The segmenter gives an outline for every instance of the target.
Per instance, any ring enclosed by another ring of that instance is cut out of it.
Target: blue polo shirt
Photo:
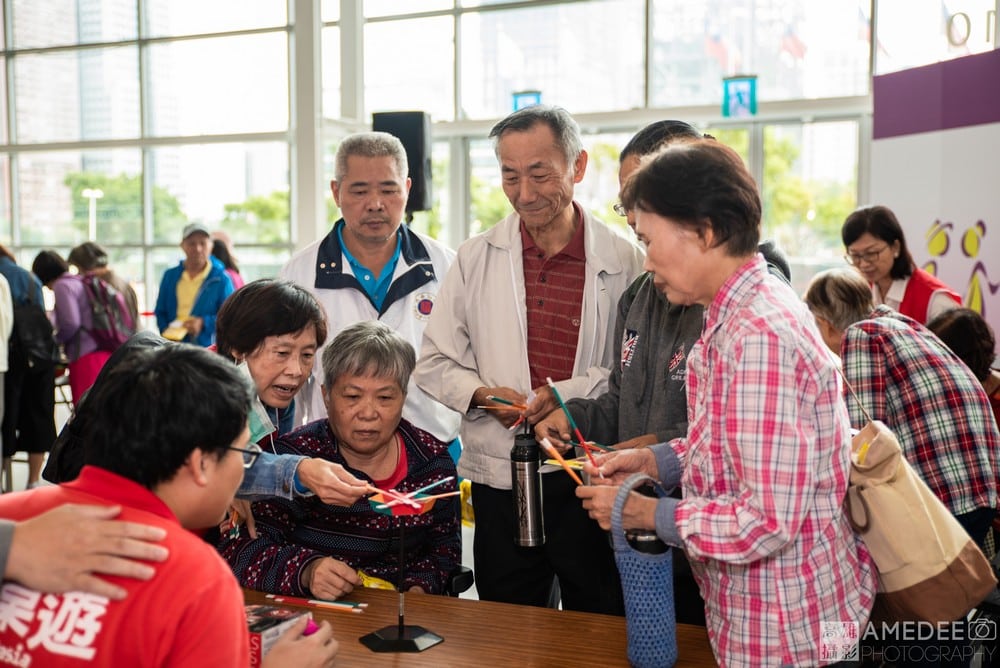
[[[393,255],[383,268],[381,274],[377,277],[369,270],[358,262],[349,251],[343,239],[342,232],[343,226],[337,226],[338,239],[343,253],[351,267],[356,278],[376,308],[380,312],[392,281],[396,265],[400,256],[401,248],[401,236],[397,229],[395,250]]]

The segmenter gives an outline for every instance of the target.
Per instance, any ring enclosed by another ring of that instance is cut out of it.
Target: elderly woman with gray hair
[[[857,394],[859,402],[848,396],[847,405],[853,426],[860,428],[866,421],[859,404],[896,433],[906,458],[943,503],[981,547],[997,507],[1000,482],[1000,437],[984,389],[969,368],[922,324],[884,305],[873,306],[872,294],[865,279],[850,269],[833,269],[815,275],[804,296],[827,346],[842,359],[844,377]]]
[[[366,498],[346,507],[326,505],[316,497],[262,501],[252,504],[259,538],[223,538],[218,547],[243,586],[272,593],[335,599],[347,594],[363,582],[358,571],[396,584],[401,567],[404,590],[443,594],[448,576],[460,562],[459,506],[455,497],[438,499],[430,512],[398,518],[377,513]],[[402,418],[402,409],[415,359],[413,347],[384,323],[366,320],[345,328],[324,351],[322,361],[324,382],[322,390],[328,418],[312,422],[275,441],[276,454],[294,454],[323,458],[343,466],[347,471],[379,488],[410,492],[450,477],[448,481],[435,487],[435,493],[453,491],[457,486],[455,466],[445,444]],[[399,563],[400,522],[405,522],[404,564]]]

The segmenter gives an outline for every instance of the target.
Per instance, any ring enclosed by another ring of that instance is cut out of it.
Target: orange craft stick
[[[543,438],[541,444],[551,456],[559,462],[561,466],[578,485],[583,485],[583,482],[573,469],[568,464],[558,451],[547,438]]]

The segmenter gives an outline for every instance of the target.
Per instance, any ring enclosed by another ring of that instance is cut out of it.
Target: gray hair
[[[498,149],[500,139],[508,132],[526,132],[541,122],[548,126],[555,137],[556,143],[564,153],[568,166],[572,166],[583,149],[582,141],[578,124],[566,110],[560,107],[543,105],[536,105],[515,111],[494,125],[489,134],[493,142],[494,150],[499,158]]]
[[[399,174],[404,181],[408,175],[408,162],[405,149],[401,141],[396,137],[388,133],[375,131],[353,134],[344,138],[339,145],[335,157],[335,180],[339,183],[345,178],[348,168],[348,160],[349,156],[370,157],[390,157],[394,159]]]
[[[370,320],[356,323],[343,329],[324,350],[322,360],[325,387],[328,392],[339,377],[346,375],[373,377],[392,377],[405,395],[416,360],[415,352],[411,344],[394,330],[380,321]]]
[[[863,277],[854,270],[845,268],[825,270],[814,276],[807,289],[804,298],[807,305],[814,315],[829,321],[833,327],[842,332],[852,325],[869,317],[874,307],[870,287]]]

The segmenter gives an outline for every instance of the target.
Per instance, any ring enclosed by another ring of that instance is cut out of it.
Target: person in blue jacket
[[[222,263],[211,255],[212,246],[208,228],[200,223],[191,223],[183,229],[181,247],[185,253],[185,259],[165,272],[160,284],[155,310],[159,332],[169,339],[180,340],[206,347],[214,344],[216,314],[224,301],[235,289]]]

